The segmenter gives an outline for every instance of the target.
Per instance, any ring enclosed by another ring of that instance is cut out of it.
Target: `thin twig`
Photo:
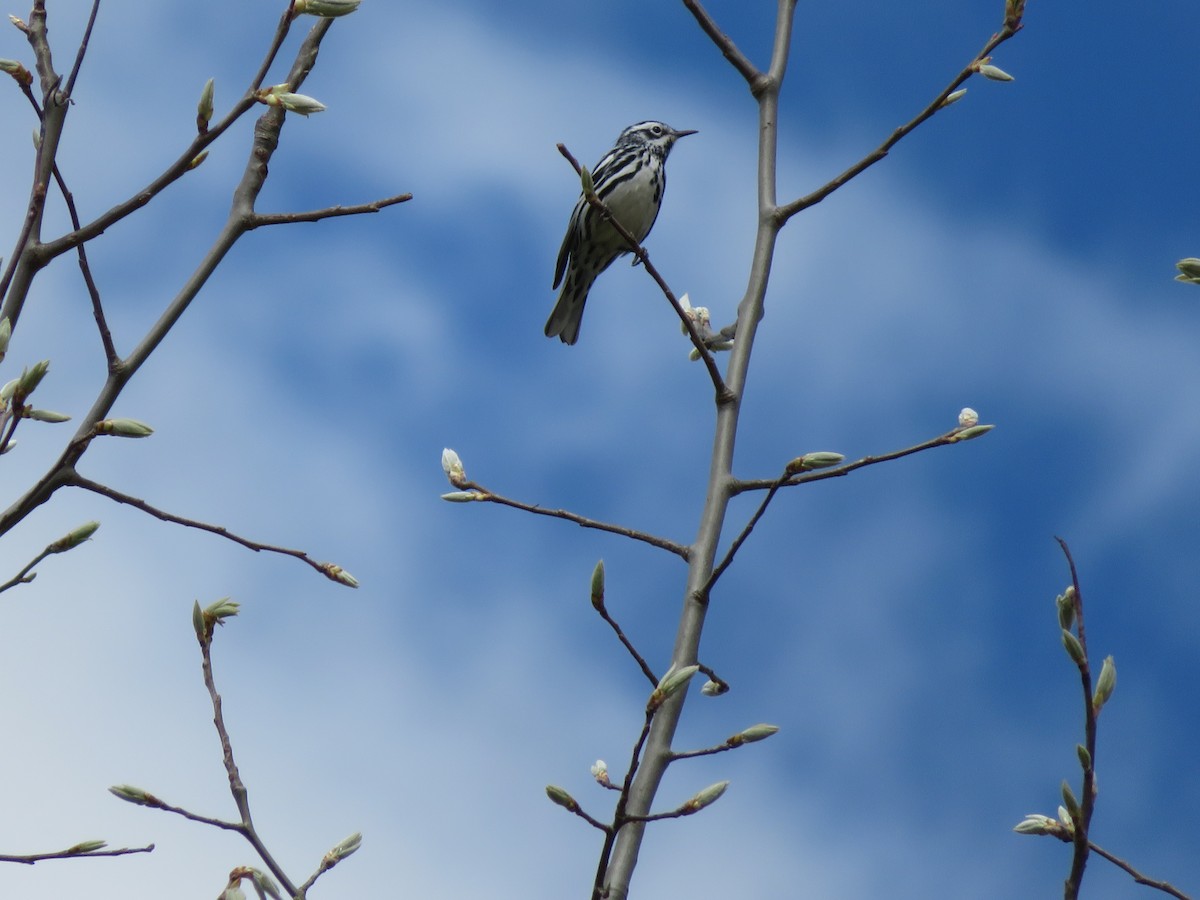
[[[581,818],[593,827],[603,832],[607,835],[611,832],[609,826],[587,813],[576,800],[574,806],[566,807],[568,811]]]
[[[860,468],[898,459],[937,447],[950,445],[961,442],[960,432],[964,429],[960,427],[937,437],[903,449],[875,456],[867,456],[841,465],[798,474],[783,483],[781,487],[791,487],[816,481],[844,476]],[[769,490],[778,483],[778,479],[750,479],[736,481],[731,489],[734,495],[756,490]]]
[[[885,158],[897,143],[925,121],[944,108],[943,103],[958,87],[976,73],[978,65],[1000,45],[1015,35],[1020,28],[1019,22],[1014,26],[1006,22],[998,33],[992,36],[983,48],[923,110],[910,120],[896,129],[879,147],[837,176],[814,191],[777,208],[776,215],[781,223],[803,210],[815,205],[875,164]]]
[[[1132,877],[1135,882],[1161,891],[1181,900],[1192,900],[1189,896],[1167,882],[1149,878],[1138,871],[1126,861],[1110,853],[1089,840],[1089,846],[1092,851],[1120,868]]]
[[[1095,705],[1093,701],[1093,687],[1088,659],[1083,600],[1075,564],[1066,541],[1056,536],[1055,540],[1059,543],[1069,565],[1074,596],[1074,606],[1075,622],[1079,643],[1083,651],[1080,658],[1075,660],[1079,672],[1085,707],[1085,745],[1088,757],[1083,769],[1083,781],[1078,820],[1074,822],[1072,866],[1065,886],[1064,897],[1070,900],[1078,896],[1087,862],[1089,850],[1088,834],[1095,802],[1094,774],[1097,731]]]
[[[0,515],[0,535],[8,531],[75,477],[74,468],[90,444],[95,423],[108,414],[123,389],[178,321],[235,243],[246,233],[255,201],[265,181],[284,119],[283,109],[271,108],[259,119],[246,170],[234,192],[232,208],[226,223],[191,275],[154,324],[106,381],[76,432],[50,469]],[[55,241],[43,245],[36,242],[43,205],[31,201],[24,242],[18,245],[23,262],[17,266],[2,315],[8,315],[14,328],[33,276],[54,256],[101,233],[108,226],[149,202],[155,195],[189,169],[196,154],[232,125],[254,102],[252,95],[243,98],[221,122],[194,140],[182,157],[141,193]],[[325,18],[315,24],[299,48],[287,78],[293,89],[300,87],[315,63],[320,43],[334,20]],[[42,170],[44,160],[53,158],[50,135],[57,141],[64,107],[56,107],[46,114],[37,172]],[[345,584],[351,583],[337,566],[316,564],[327,577]],[[267,56],[273,58],[277,45]],[[263,548],[281,552],[282,548]]]
[[[66,81],[64,92],[69,98],[72,94],[77,77],[80,71],[89,43],[98,12],[100,0],[94,0],[84,34],[81,40],[72,69]]]
[[[391,206],[411,200],[413,196],[410,192],[362,204],[347,206],[338,205],[317,210],[292,213],[262,214],[255,213],[250,218],[248,224],[250,230],[261,226],[307,222],[316,222],[327,218],[374,213]]]
[[[8,862],[32,865],[41,861],[57,859],[82,859],[96,857],[112,857],[151,852],[155,849],[155,844],[150,844],[143,847],[88,850],[77,850],[71,847],[65,850],[52,852],[19,855],[11,854],[0,854],[0,862]]]
[[[606,532],[633,539],[670,552],[685,560],[689,558],[690,550],[688,546],[649,533],[588,518],[563,509],[548,509],[508,498],[493,492],[473,482],[463,482],[461,486],[462,490],[475,492],[480,502],[491,502],[538,515],[562,519],[572,522],[582,527]]]
[[[79,243],[76,248],[79,266],[92,304],[93,312],[110,373],[119,365],[119,358],[105,317],[99,292],[90,268],[84,243]],[[53,175],[65,202],[73,228],[78,230],[81,225],[73,195],[68,188],[56,162],[53,168]]]
[[[49,556],[51,552],[49,548],[45,548],[12,578],[8,581],[0,585],[0,593],[1,593],[19,584],[31,583],[35,575],[29,575],[35,566]]]
[[[896,459],[936,447],[959,442],[963,426],[959,427],[939,437],[905,449],[878,456],[869,456],[843,465],[792,475],[785,471],[781,476],[773,480],[738,481],[734,483],[733,494],[754,490],[767,489],[766,495],[739,535],[735,539],[719,564],[715,566],[704,587],[696,597],[706,603],[714,584],[731,564],[736,554],[762,517],[780,488],[794,486],[833,477],[843,476],[856,469]]]
[[[151,794],[146,793],[143,799],[137,801],[138,805],[174,814],[191,821],[229,831],[241,833],[242,829],[241,823],[229,821],[192,812],[184,808],[172,805]]]
[[[333,564],[320,562],[311,558],[305,551],[259,542],[231,532],[223,526],[215,525],[173,514],[153,506],[143,500],[73,472],[67,476],[66,484],[96,493],[122,504],[129,505],[160,520],[208,532],[222,537],[256,552],[268,552],[292,557],[298,559],[332,580],[345,584],[332,570],[336,568]]]
[[[729,36],[724,33],[700,3],[695,0],[683,0],[685,6],[692,14],[700,26],[735,69],[744,77],[754,94],[759,88],[759,84],[764,76],[740,50]]]
[[[650,261],[647,251],[615,217],[604,203],[595,193],[591,192],[586,195],[587,202],[613,227],[626,243],[630,251],[656,283],[678,316],[701,359],[709,372],[719,403],[728,402],[732,397],[710,351],[696,327],[692,317],[688,315],[662,276]],[[558,143],[557,148],[578,174],[582,175],[582,166],[563,143]]]
[[[630,762],[621,786],[612,824],[606,831],[606,836],[599,859],[593,887],[592,900],[604,900],[604,884],[610,859],[616,839],[623,826],[632,820],[626,812],[634,777],[639,767],[643,748],[649,735],[650,729],[656,710],[647,705],[643,726],[631,753]]]
[[[215,685],[211,656],[211,649],[214,626],[209,626],[200,641],[204,682],[211,699],[214,715],[213,721],[221,744],[223,760],[233,798],[242,821],[234,828],[249,841],[265,864],[291,897],[297,894],[296,888],[262,842],[255,829],[252,819],[247,790],[234,759],[231,740],[223,718],[222,701]]]
[[[602,597],[598,600],[593,597],[593,606],[605,622],[609,624],[622,644],[635,661],[652,686],[657,686],[660,680],[652,671],[644,658],[636,649],[624,633],[621,627],[609,613]]]
[[[673,810],[668,812],[640,815],[631,815],[627,817],[627,821],[634,822],[646,823],[684,817],[695,814],[696,809],[687,804],[685,804]]]
[[[734,540],[727,551],[725,556],[710,574],[706,583],[699,594],[699,599],[703,602],[707,602],[713,587],[724,572],[731,564],[736,554],[762,517],[781,486],[788,482],[790,475],[786,470],[768,489],[762,501],[741,532]]]
[[[694,758],[722,753],[735,749],[736,745],[726,742],[719,745],[697,750],[671,752],[671,757],[672,761]]]
[[[293,19],[291,2],[283,12],[268,50],[255,75],[252,79],[246,97],[252,96],[261,86],[281,47],[289,32]],[[292,85],[293,90],[297,89],[297,85]],[[324,20],[328,22],[333,20]]]

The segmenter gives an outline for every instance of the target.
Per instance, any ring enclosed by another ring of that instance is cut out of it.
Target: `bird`
[[[658,215],[665,188],[665,161],[678,138],[698,133],[694,130],[676,130],[661,122],[650,120],[626,127],[591,173],[595,193],[616,219],[640,244],[648,235]],[[559,337],[564,344],[573,345],[577,341],[587,296],[594,281],[614,260],[630,251],[624,239],[581,194],[574,208],[558,256],[552,289],[562,288],[544,329],[546,337]]]

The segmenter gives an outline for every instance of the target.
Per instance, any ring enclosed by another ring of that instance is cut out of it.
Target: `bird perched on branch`
[[[623,130],[614,145],[590,173],[595,192],[616,219],[640,244],[649,233],[659,212],[665,187],[665,162],[675,142],[681,137],[697,133],[693,130],[676,130],[659,121],[644,121]],[[566,344],[576,343],[588,293],[594,281],[617,257],[631,251],[626,241],[581,194],[572,214],[557,260],[553,289],[563,285],[556,304],[544,328],[546,337],[558,337]]]

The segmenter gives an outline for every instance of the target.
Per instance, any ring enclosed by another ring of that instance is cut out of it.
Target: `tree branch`
[[[213,721],[221,744],[223,761],[229,782],[231,793],[240,816],[240,823],[234,828],[249,841],[265,864],[284,887],[289,897],[296,897],[297,889],[267,849],[257,833],[252,820],[247,790],[234,759],[231,740],[223,718],[222,700],[216,688],[211,656],[211,648],[214,629],[221,620],[215,617],[211,622],[202,612],[203,627],[197,622],[197,631],[202,654],[202,669],[205,686],[208,691],[214,712]]]
[[[1072,811],[1073,828],[1073,845],[1072,866],[1065,885],[1064,898],[1072,900],[1078,896],[1090,849],[1088,837],[1095,801],[1094,773],[1097,731],[1096,711],[1093,699],[1093,687],[1087,653],[1087,645],[1082,594],[1074,561],[1067,544],[1062,538],[1056,538],[1068,562],[1074,594],[1073,600],[1075,623],[1082,654],[1074,660],[1079,671],[1085,707],[1085,745],[1088,756],[1083,769],[1082,797],[1078,811]]]
[[[92,6],[82,39],[80,43],[72,69],[66,81],[64,91],[69,98],[73,94],[74,86],[82,65],[89,43],[98,12],[100,0],[93,0]]]
[[[474,482],[465,481],[459,486],[465,491],[477,494],[472,499],[484,502],[490,502],[538,515],[557,518],[572,522],[584,528],[598,530],[626,537],[670,552],[685,560],[689,558],[690,548],[685,545],[645,532],[588,518],[563,509],[548,509],[508,498],[490,491]]]
[[[358,215],[378,212],[385,208],[412,200],[412,193],[404,193],[362,204],[349,206],[338,205],[321,209],[302,212],[270,214],[254,214],[249,218],[248,230],[263,226],[309,222],[314,222],[333,217]]]
[[[700,3],[695,0],[683,0],[685,6],[692,14],[700,26],[730,63],[742,76],[747,82],[753,94],[759,89],[764,76],[738,48],[731,38],[723,32]]]
[[[268,164],[276,150],[284,118],[284,110],[271,107],[258,119],[245,173],[235,190],[230,214],[215,241],[187,281],[130,354],[114,367],[78,429],[51,468],[0,516],[0,535],[4,534],[51,497],[57,489],[80,478],[73,470],[91,441],[95,424],[106,416],[124,388],[181,317],[237,240],[254,225],[254,203],[268,175]],[[33,274],[54,256],[97,235],[114,222],[147,203],[153,196],[189,168],[197,153],[215,139],[256,101],[248,93],[220,123],[196,139],[181,158],[145,191],[86,225],[49,244],[37,244],[37,227],[42,206],[31,203],[26,244],[20,251],[24,263],[17,266],[3,314],[9,314],[13,328]],[[287,79],[294,91],[300,87],[317,59],[320,43],[334,20],[325,18],[315,24],[299,48]],[[52,162],[57,136],[50,142],[46,135],[53,130],[44,125],[39,154],[39,172],[44,156]],[[316,564],[329,577],[347,584],[352,581],[337,566]],[[267,59],[273,59],[289,23],[285,14]],[[35,178],[34,198],[39,195]],[[262,547],[283,553],[281,548]],[[46,122],[52,117],[48,106]]]
[[[629,653],[652,685],[657,686],[660,679],[655,675],[643,657],[636,649],[624,633],[621,627],[609,613],[606,607],[605,598],[602,592],[598,594],[593,591],[592,598],[592,605],[605,622],[611,627],[619,640]]]
[[[964,438],[963,434],[969,428],[960,426],[946,433],[906,448],[878,455],[867,456],[844,464],[794,475],[782,482],[781,487],[790,487],[831,478],[842,477],[858,469],[898,459],[938,447],[958,443],[971,438]],[[748,480],[735,480],[731,486],[732,494],[737,495],[748,491],[769,490],[779,483],[779,479],[752,479]],[[978,432],[971,436],[977,436]]]
[[[332,580],[348,586],[356,586],[346,581],[344,570],[334,564],[320,562],[313,559],[304,551],[255,541],[231,532],[223,526],[215,525],[173,514],[153,506],[143,500],[87,478],[72,470],[64,484],[93,492],[122,504],[131,506],[160,520],[208,532],[224,538],[256,552],[266,552],[288,556],[298,559]]]
[[[1120,868],[1132,877],[1136,883],[1156,889],[1180,900],[1192,900],[1189,896],[1165,881],[1153,879],[1142,874],[1126,861],[1110,853],[1089,840],[1088,845],[1093,852]]]
[[[8,862],[31,865],[41,861],[57,859],[80,859],[98,857],[112,857],[151,852],[155,849],[155,844],[150,844],[143,847],[104,849],[105,843],[101,841],[93,841],[74,846],[61,851],[48,852],[31,854],[0,854],[0,862]],[[87,848],[98,844],[100,848],[94,849]]]
[[[718,396],[710,472],[696,540],[692,545],[680,619],[671,659],[674,667],[696,664],[707,607],[700,594],[710,577],[732,491],[732,463],[743,392],[777,238],[782,222],[772,215],[775,207],[779,93],[786,69],[796,0],[778,0],[775,33],[770,66],[754,94],[759,108],[758,225],[746,292],[738,308],[737,335],[726,370],[727,397]],[[633,816],[647,816],[670,761],[671,746],[687,693],[685,688],[669,698],[654,717],[645,740],[644,764],[630,782],[627,804],[619,812]],[[631,819],[617,834],[611,849],[606,841],[601,860],[601,881],[593,896],[614,900],[626,900],[647,823]]]
[[[119,366],[119,359],[103,309],[101,298],[89,264],[84,243],[79,243],[76,248],[79,267],[92,304],[93,314],[101,340],[110,374]],[[57,164],[53,168],[53,176],[66,204],[73,229],[79,230],[81,225],[73,195],[68,188]]]
[[[944,108],[945,101],[955,90],[976,72],[981,61],[988,56],[1000,45],[1015,35],[1021,26],[1019,21],[1014,25],[1006,22],[998,33],[992,36],[982,49],[934,99],[931,103],[913,118],[893,131],[891,135],[876,149],[840,174],[816,190],[779,207],[776,214],[782,223],[799,212],[818,203],[878,162],[885,158],[896,144],[920,125]]]

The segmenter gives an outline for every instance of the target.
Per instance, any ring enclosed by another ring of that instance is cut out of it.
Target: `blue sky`
[[[251,851],[233,837],[114,801],[104,788],[128,781],[204,814],[233,816],[189,619],[192,603],[232,595],[244,610],[216,641],[217,680],[260,830],[301,880],[334,842],[361,829],[364,849],[320,882],[321,896],[585,896],[600,845],[598,835],[545,800],[543,786],[560,783],[601,818],[610,808],[587,768],[599,756],[616,771],[637,733],[646,685],[587,603],[591,567],[606,560],[609,606],[656,669],[665,667],[681,601],[684,566],[660,551],[500,508],[442,503],[441,448],[456,448],[473,479],[505,495],[689,540],[695,532],[711,445],[711,388],[646,274],[618,263],[595,287],[577,347],[543,338],[554,260],[579,185],[554,143],[592,164],[625,125],[650,117],[700,131],[672,153],[666,202],[647,249],[673,287],[727,322],[744,287],[753,233],[754,108],[746,89],[679,4],[367,3],[335,28],[305,89],[330,109],[288,121],[259,210],[298,210],[413,191],[414,201],[379,215],[249,234],[114,410],[155,425],[152,440],[95,444],[82,472],[168,509],[341,563],[362,582],[342,591],[300,565],[155,521],[92,496],[61,494],[3,540],[3,578],[80,520],[103,522],[89,545],[40,566],[37,582],[2,596],[5,806],[0,849],[25,853],[101,836],[114,845],[158,844],[152,856],[0,869],[0,893],[20,898],[214,896]],[[949,429],[965,405],[998,427],[985,438],[785,493],[719,584],[702,654],[734,687],[723,699],[690,697],[676,745],[704,747],[761,720],[782,727],[770,742],[672,768],[659,798],[665,810],[717,779],[733,784],[711,811],[651,829],[634,882],[634,897],[1002,898],[1056,895],[1069,866],[1066,846],[1010,832],[1027,812],[1053,813],[1083,730],[1076,674],[1060,648],[1052,601],[1069,579],[1053,535],[1069,540],[1082,576],[1093,657],[1116,656],[1118,691],[1101,718],[1096,842],[1193,893],[1200,870],[1186,836],[1196,830],[1196,638],[1200,290],[1173,282],[1175,260],[1200,253],[1195,172],[1197,75],[1184,2],[1084,10],[1033,1],[1023,31],[995,57],[1015,83],[970,82],[967,97],[902,142],[881,165],[789,225],[781,240],[744,405],[736,474],[765,478],[802,451],[835,450],[853,458],[907,446]],[[201,84],[215,77],[218,116],[255,69],[278,12],[106,2],[59,157],[85,219],[139,189],[186,145]],[[807,193],[871,149],[930,100],[999,26],[1002,1],[801,5],[780,123],[781,197]],[[248,147],[249,117],[189,177],[89,248],[120,349],[127,351],[178,288],[223,220]],[[104,364],[74,262],[63,258],[40,278],[5,367],[52,358],[39,401],[78,416],[90,405]],[[5,462],[4,504],[60,451],[65,429],[24,427]],[[29,171],[28,106],[14,90],[0,91],[5,172]],[[756,62],[765,64],[774,10],[710,9]],[[58,65],[72,58],[87,4],[50,4]],[[1129,897],[1130,881],[1096,859],[1084,885],[1091,898]],[[23,176],[6,179],[3,246],[11,246],[26,194]],[[8,31],[0,55],[28,59],[20,34]],[[757,502],[747,496],[731,508],[730,537]]]

